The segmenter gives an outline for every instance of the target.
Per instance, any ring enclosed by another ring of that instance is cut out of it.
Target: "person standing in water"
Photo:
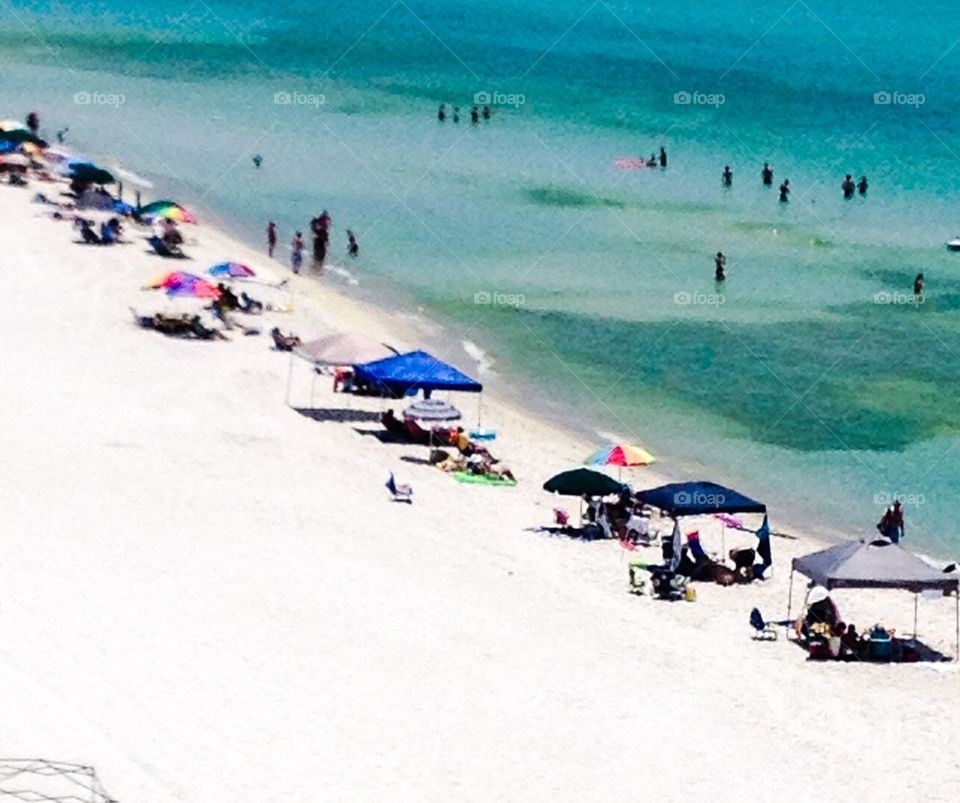
[[[764,163],[762,174],[762,183],[766,186],[772,186],[773,180],[773,170],[769,164],[770,163]]]
[[[482,117],[484,121],[489,121],[491,117],[491,110],[489,105],[484,105],[482,111]]]
[[[460,112],[459,106],[453,106],[453,122],[458,124],[460,120],[459,115],[459,110]]]
[[[790,185],[789,179],[785,179],[780,186],[779,191],[779,201],[782,203],[786,203],[789,201]]]
[[[359,254],[359,246],[354,233],[349,229],[347,230],[348,242],[348,255],[352,258],[357,258]]]
[[[259,154],[257,154],[252,157],[252,160],[255,168],[259,169],[261,166],[263,161],[263,157]]]
[[[471,109],[470,115],[472,124],[475,125],[479,124],[480,116],[478,107],[475,104]]]
[[[665,168],[667,165],[667,153],[665,147],[661,146],[659,154],[659,163],[661,168]]]
[[[849,199],[853,197],[855,189],[855,183],[851,174],[846,174],[842,186],[843,195],[844,199]]]
[[[725,277],[726,257],[722,252],[718,251],[715,257],[715,279],[717,282],[721,282],[725,281]]]
[[[726,187],[731,187],[732,185],[733,174],[731,169],[729,165],[725,165],[722,175],[722,184]]]
[[[913,289],[916,303],[922,303],[923,298],[925,278],[923,272],[919,272],[915,278]]]
[[[271,221],[268,224],[266,232],[267,236],[268,252],[268,257],[272,258],[277,241],[277,231],[275,222]]]
[[[866,176],[862,175],[859,180],[857,187],[860,195],[866,195],[868,188],[868,182]]]
[[[438,108],[437,118],[440,123],[445,122],[446,117],[445,104],[441,103]]]
[[[292,249],[291,260],[292,269],[295,274],[299,274],[302,264],[303,259],[304,241],[301,232],[297,230],[291,244]]]

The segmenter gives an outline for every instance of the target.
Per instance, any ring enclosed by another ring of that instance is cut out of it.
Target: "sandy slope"
[[[416,448],[379,443],[368,423],[318,423],[285,405],[288,359],[270,350],[266,338],[234,336],[231,343],[176,342],[132,327],[128,305],[149,312],[168,303],[137,288],[169,264],[147,254],[141,241],[108,250],[74,245],[70,227],[43,217],[26,192],[0,186],[3,376],[0,384],[0,504],[4,550],[0,568],[0,754],[73,760],[96,765],[107,788],[121,801],[217,803],[389,799],[846,799],[858,790],[876,799],[955,799],[960,778],[955,742],[960,694],[956,675],[915,666],[808,665],[794,645],[752,643],[745,620],[756,603],[772,617],[784,613],[788,556],[814,545],[774,541],[780,573],[763,586],[726,589],[700,585],[698,603],[668,605],[625,594],[625,557],[615,544],[569,542],[529,530],[548,521],[553,501],[538,489],[547,476],[576,462],[588,447],[495,404],[490,418],[502,432],[497,447],[523,480],[516,490],[460,486],[439,472],[404,461]],[[367,309],[295,280],[297,313],[264,320],[310,336],[326,327],[359,328],[415,346],[408,320]],[[846,618],[866,625],[880,619],[906,630],[913,619],[909,595],[839,596]],[[229,257],[261,264],[246,248],[203,226],[193,229],[195,269]],[[921,637],[952,651],[953,602],[921,600]],[[315,406],[379,410],[380,403],[331,395],[326,380],[315,383]],[[382,486],[390,468],[416,487],[414,506],[391,504]],[[303,366],[294,374],[293,401],[307,403],[311,376]],[[719,548],[715,531],[703,529],[707,547]]]

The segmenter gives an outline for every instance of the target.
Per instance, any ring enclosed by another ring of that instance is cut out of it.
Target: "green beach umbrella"
[[[4,140],[20,144],[21,143],[28,142],[42,148],[47,148],[49,143],[24,129],[16,129],[8,131],[0,131],[0,140]]]
[[[544,490],[568,496],[603,496],[619,493],[623,490],[624,484],[603,473],[584,468],[580,468],[560,473],[553,477],[542,486]]]
[[[72,167],[71,177],[83,183],[87,183],[101,185],[113,183],[115,182],[114,176],[108,171],[93,164],[79,164]]]

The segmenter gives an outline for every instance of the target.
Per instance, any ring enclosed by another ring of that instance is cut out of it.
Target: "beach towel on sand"
[[[517,481],[504,478],[500,478],[484,475],[478,475],[465,472],[452,472],[452,476],[459,482],[469,484],[480,484],[485,485],[513,487],[517,485]]]

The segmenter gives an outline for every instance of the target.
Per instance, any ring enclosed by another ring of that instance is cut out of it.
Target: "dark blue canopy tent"
[[[709,481],[692,481],[668,484],[651,489],[638,491],[635,496],[640,502],[657,508],[674,518],[685,516],[723,513],[727,514],[742,513],[767,513],[765,505],[734,490]],[[757,534],[759,541],[757,553],[768,567],[772,562],[769,525],[766,516],[761,527]]]
[[[454,367],[423,351],[415,351],[387,358],[355,367],[355,381],[364,382],[387,390],[395,396],[412,395],[421,390],[427,398],[433,390],[446,390],[464,392],[482,392],[482,384],[466,375]]]

